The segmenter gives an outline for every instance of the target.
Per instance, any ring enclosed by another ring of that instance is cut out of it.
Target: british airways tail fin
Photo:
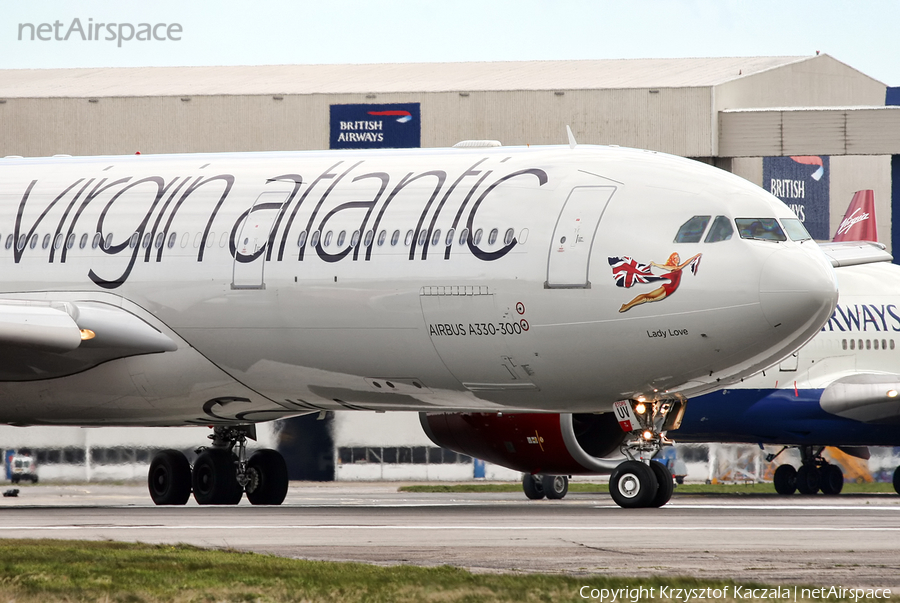
[[[878,241],[874,201],[874,192],[870,190],[860,190],[855,193],[835,235],[833,242],[856,241]]]

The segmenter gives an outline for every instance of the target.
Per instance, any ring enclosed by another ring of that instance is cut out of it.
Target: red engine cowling
[[[525,473],[559,475],[608,473],[621,462],[621,458],[609,459],[602,458],[615,452],[626,436],[620,427],[613,413],[593,414],[420,413],[420,421],[427,436],[438,446]]]

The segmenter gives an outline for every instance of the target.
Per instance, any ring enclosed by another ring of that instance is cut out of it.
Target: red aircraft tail
[[[833,242],[852,241],[878,241],[875,213],[874,194],[873,190],[862,190],[855,193],[835,235]]]

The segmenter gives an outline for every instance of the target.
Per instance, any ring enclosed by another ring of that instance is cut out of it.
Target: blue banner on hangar
[[[420,147],[420,103],[404,103],[402,104],[346,104],[330,106],[330,149],[414,148]]]
[[[830,161],[828,156],[795,156],[791,157],[763,157],[763,187],[790,207],[801,221],[814,239],[826,241],[831,239],[830,226]]]

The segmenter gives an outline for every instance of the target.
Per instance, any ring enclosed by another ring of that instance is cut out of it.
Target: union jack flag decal
[[[666,280],[665,277],[653,275],[649,264],[643,264],[638,262],[627,256],[621,257],[607,257],[612,270],[613,274],[617,286],[627,288],[634,286],[636,284],[643,284],[662,280]]]

